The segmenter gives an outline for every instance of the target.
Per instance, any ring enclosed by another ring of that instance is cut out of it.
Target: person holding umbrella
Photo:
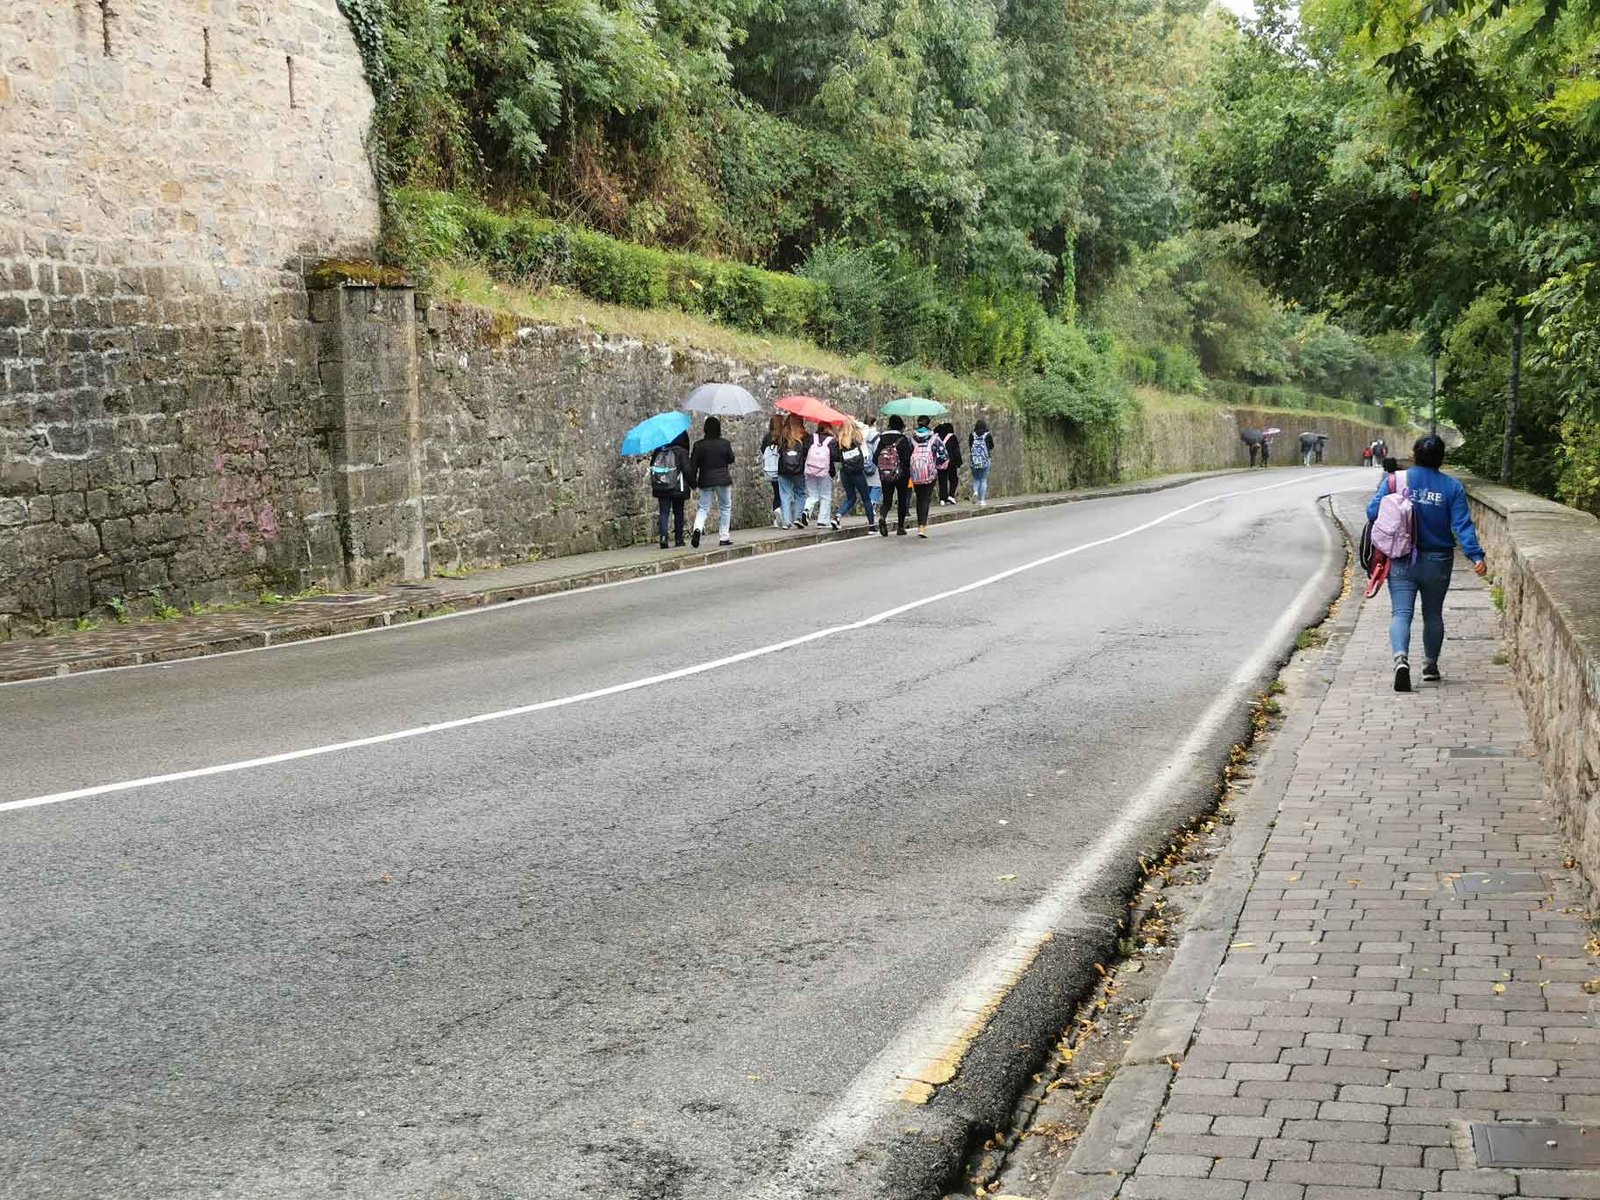
[[[658,524],[660,549],[669,549],[668,534],[669,514],[673,520],[674,544],[681,548],[684,544],[684,523],[685,503],[690,491],[689,478],[689,434],[684,430],[671,442],[653,451],[650,460],[651,491],[658,501]]]
[[[934,490],[939,478],[939,473],[949,463],[943,440],[932,430],[929,416],[918,416],[916,428],[911,437],[911,454],[909,466],[909,478],[915,493],[918,534],[920,538],[928,538],[929,513]]]
[[[693,446],[689,462],[689,480],[699,493],[698,506],[691,538],[692,545],[698,548],[709,514],[713,498],[717,500],[719,520],[719,546],[731,546],[732,488],[732,467],[735,461],[735,454],[730,442],[721,436],[721,421],[715,416],[708,416],[704,423],[704,437]]]
[[[668,517],[674,515],[677,545],[683,546],[683,506],[688,494],[687,472],[688,462],[688,431],[691,421],[686,413],[679,411],[658,414],[640,423],[625,434],[620,447],[621,454],[628,457],[650,457],[649,477],[652,495],[659,501],[659,531],[661,548],[668,549]]]
[[[1254,468],[1257,464],[1257,458],[1264,441],[1260,430],[1253,428],[1245,428],[1240,433],[1240,438],[1247,448],[1249,455],[1249,467]]]

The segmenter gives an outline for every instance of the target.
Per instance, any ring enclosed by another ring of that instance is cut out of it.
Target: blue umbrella
[[[670,443],[690,428],[691,418],[686,412],[665,412],[649,418],[627,432],[621,444],[621,455],[626,456],[644,456]]]

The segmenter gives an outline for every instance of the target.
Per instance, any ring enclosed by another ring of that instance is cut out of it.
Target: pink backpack
[[[1409,486],[1400,485],[1397,474],[1389,476],[1389,491],[1382,498],[1372,529],[1371,540],[1372,546],[1392,560],[1414,560],[1417,546],[1416,529],[1416,516]]]
[[[910,480],[915,485],[928,485],[938,478],[938,466],[935,448],[936,438],[930,436],[925,439],[913,439],[913,447],[910,464]]]
[[[807,477],[815,478],[826,477],[830,473],[833,439],[829,437],[817,437],[812,443],[807,452],[804,472]]]

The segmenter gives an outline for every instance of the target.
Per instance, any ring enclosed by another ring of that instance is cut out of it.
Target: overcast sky
[[[1223,6],[1240,15],[1253,15],[1253,0],[1220,0]]]

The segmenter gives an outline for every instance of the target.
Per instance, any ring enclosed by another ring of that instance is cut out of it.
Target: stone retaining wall
[[[338,578],[343,562],[336,514],[340,477],[324,431],[318,333],[309,313],[304,266],[329,256],[370,254],[378,229],[377,196],[362,141],[372,108],[360,55],[335,0],[256,0],[252,3],[99,3],[94,0],[9,0],[0,6],[0,445],[0,638],[17,622],[77,616],[112,599],[161,591],[168,601],[205,600]]]
[[[766,406],[784,394],[814,394],[847,412],[867,414],[898,394],[890,388],[777,363],[750,363],[707,351],[573,329],[520,324],[501,315],[455,303],[425,302],[422,344],[423,502],[431,562],[434,570],[611,548],[653,538],[656,516],[642,461],[621,459],[615,451],[627,429],[652,414],[671,409],[702,382],[725,381],[741,384]],[[768,419],[765,414],[722,421],[735,450],[735,525],[764,525],[770,521],[770,486],[761,474],[758,452]],[[995,495],[1023,492],[1028,484],[1021,425],[1012,413],[958,405],[953,419],[965,431],[981,412],[994,428],[999,446],[990,478]]]
[[[1519,689],[1539,749],[1562,829],[1592,887],[1600,893],[1600,522],[1595,517],[1528,494],[1474,480],[1468,480],[1474,519],[1504,605],[1504,628]]]

